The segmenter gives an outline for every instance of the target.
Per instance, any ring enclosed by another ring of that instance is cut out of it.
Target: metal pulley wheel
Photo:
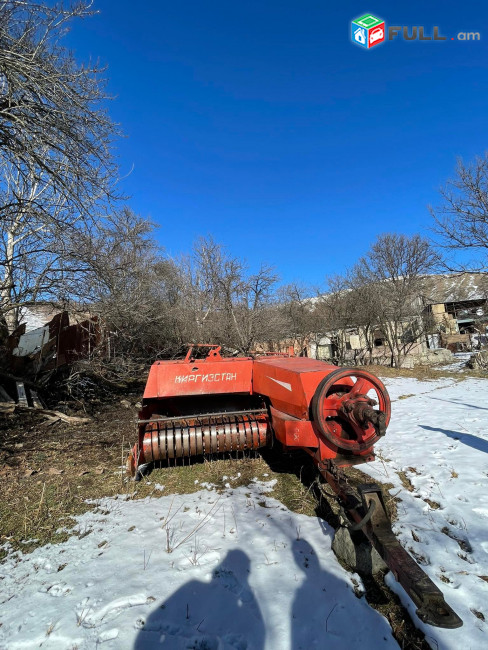
[[[390,419],[391,407],[389,396],[384,384],[369,372],[352,368],[339,368],[324,378],[318,386],[312,401],[312,415],[319,429],[328,441],[340,449],[358,453],[371,448],[385,432]]]

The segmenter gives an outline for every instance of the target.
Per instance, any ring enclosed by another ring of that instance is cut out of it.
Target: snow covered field
[[[273,483],[255,482],[246,488],[232,489],[233,478],[229,475],[227,491],[220,495],[208,485],[192,495],[166,496],[144,500],[104,499],[95,510],[78,518],[78,530],[83,534],[62,544],[43,547],[26,556],[12,553],[0,567],[0,649],[13,650],[40,648],[65,650],[108,649],[283,650],[304,648],[360,649],[398,648],[387,621],[353,592],[360,579],[341,568],[331,550],[332,530],[321,520],[292,513],[269,495]],[[482,618],[488,616],[488,454],[488,379],[439,380],[390,379],[386,381],[393,403],[392,421],[385,438],[377,445],[378,460],[361,468],[376,479],[394,484],[391,493],[401,498],[394,530],[404,545],[412,552],[465,623],[461,629],[449,631],[427,626],[416,620],[433,648],[473,650],[488,647],[487,623]],[[402,598],[402,591],[390,578],[389,584]]]

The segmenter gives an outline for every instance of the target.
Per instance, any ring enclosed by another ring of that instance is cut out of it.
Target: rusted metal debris
[[[98,317],[94,316],[79,323],[70,324],[69,313],[64,310],[43,326],[27,332],[25,323],[18,327],[8,338],[6,343],[7,351],[7,367],[13,375],[26,376],[36,376],[41,373],[56,369],[64,365],[69,365],[80,359],[88,357],[95,347],[100,344],[102,335]]]
[[[57,412],[47,412],[43,409],[44,405],[38,394],[39,387],[45,385],[55,370],[90,357],[94,350],[102,341],[102,330],[98,317],[94,316],[83,321],[70,324],[69,312],[64,311],[55,315],[49,322],[42,326],[27,332],[25,323],[18,327],[4,342],[3,355],[0,365],[0,413],[10,414],[17,410],[36,410],[55,420],[74,421],[68,417]]]
[[[344,512],[350,521],[349,526],[354,531],[362,531],[417,607],[416,614],[424,623],[449,629],[461,627],[463,622],[447,603],[441,591],[401,545],[393,533],[390,520],[384,503],[381,486],[374,483],[365,484],[358,487],[357,491],[349,485],[345,473],[330,460],[318,464],[319,471],[338,497]]]

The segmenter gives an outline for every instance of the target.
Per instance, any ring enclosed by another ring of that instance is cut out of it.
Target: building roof
[[[37,303],[21,307],[20,312],[19,324],[26,323],[26,333],[42,327],[50,322],[54,316],[64,311],[68,312],[71,324],[78,323],[91,317],[92,313],[85,309],[68,308],[62,305],[56,305],[52,303]]]
[[[20,324],[26,323],[26,332],[28,332],[44,326],[47,323],[58,313],[63,310],[48,303],[39,303],[20,308]]]

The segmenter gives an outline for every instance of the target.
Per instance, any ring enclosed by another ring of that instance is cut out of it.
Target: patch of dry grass
[[[413,378],[421,380],[433,380],[445,377],[453,379],[457,381],[462,381],[470,377],[479,378],[488,378],[487,371],[475,370],[467,368],[463,368],[463,372],[455,371],[443,370],[434,366],[417,366],[413,368],[393,368],[388,366],[378,365],[370,365],[368,366],[358,366],[358,368],[368,371],[379,377],[400,377]]]
[[[223,490],[228,482],[232,488],[249,485],[253,479],[265,481],[276,479],[275,489],[272,495],[293,511],[313,515],[316,503],[313,496],[291,469],[275,472],[259,454],[199,461],[156,468],[138,484],[126,478],[124,465],[129,449],[135,438],[135,413],[117,405],[102,407],[91,423],[73,426],[61,423],[45,427],[42,418],[35,414],[21,417],[17,415],[5,416],[0,424],[0,544],[8,543],[12,549],[27,552],[45,544],[64,541],[70,535],[75,517],[94,507],[86,502],[123,494],[135,499],[170,494],[192,493],[201,489],[201,483],[213,484],[218,491]],[[165,485],[162,493],[155,484]]]
[[[120,418],[121,413],[102,413],[100,418],[89,424],[72,426],[64,424],[58,424],[46,427],[40,417],[35,414],[21,417],[17,415],[6,417],[0,425],[0,517],[1,543],[8,542],[15,549],[20,548],[24,551],[30,551],[36,546],[65,539],[68,533],[58,529],[71,527],[73,523],[72,515],[84,513],[90,506],[84,501],[105,496],[111,496],[124,491],[121,472],[122,444],[123,434],[117,435],[118,429],[123,429],[127,435],[131,424]]]
[[[397,471],[397,473],[404,488],[410,492],[414,492],[414,488],[410,480],[404,471]]]
[[[439,503],[431,500],[432,499],[426,498],[422,499],[429,505],[431,509],[436,510],[440,508],[441,507]]]

